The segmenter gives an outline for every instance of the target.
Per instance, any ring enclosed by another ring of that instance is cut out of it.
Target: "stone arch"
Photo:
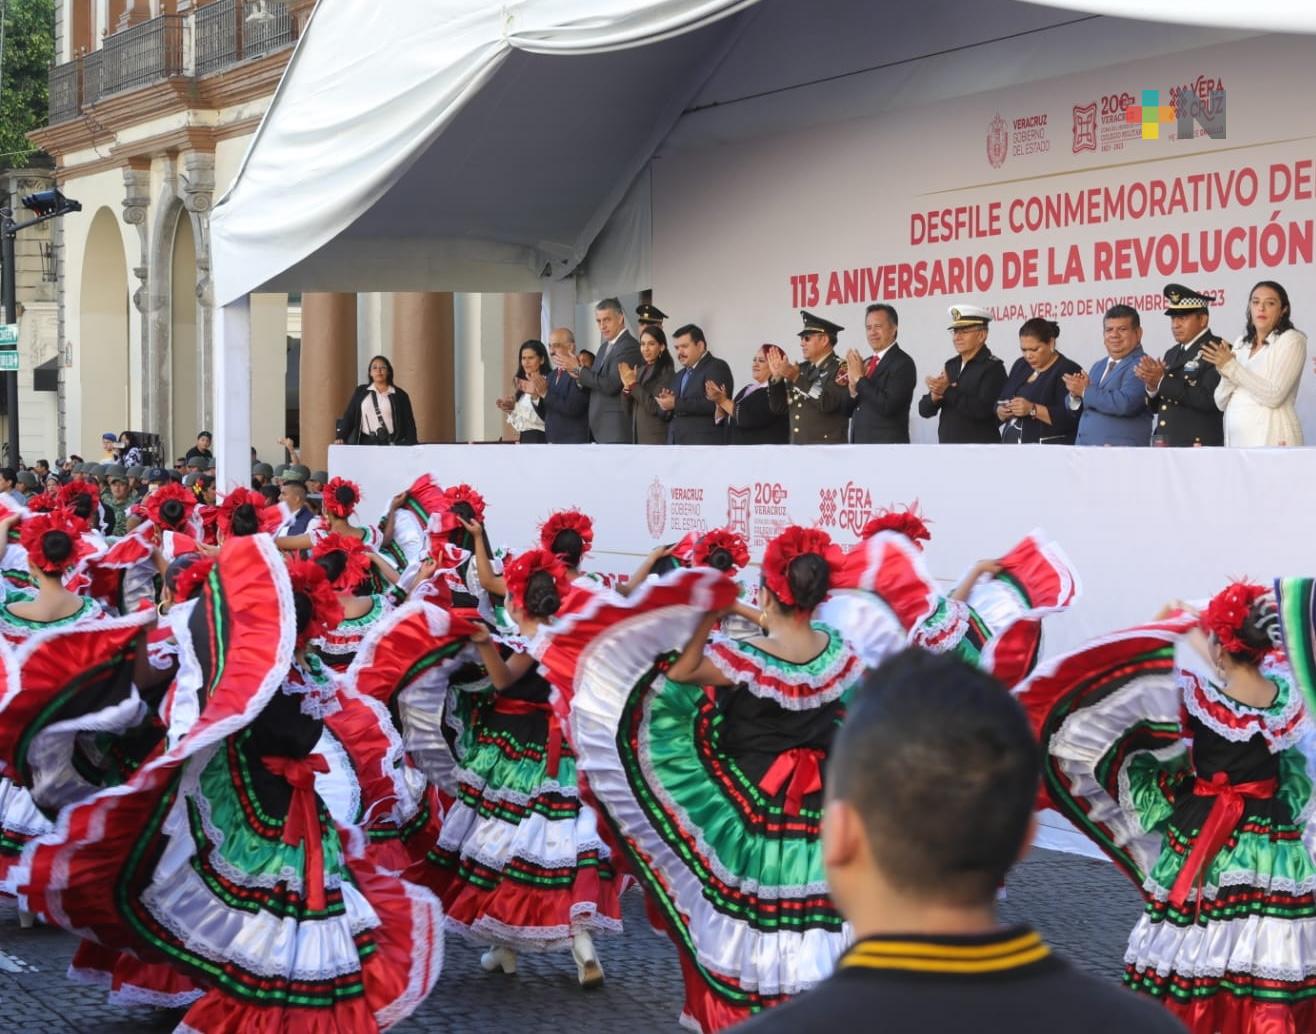
[[[70,449],[93,461],[100,458],[99,434],[108,431],[116,434],[131,428],[130,387],[134,372],[130,369],[128,263],[116,215],[108,206],[98,209],[90,225],[81,272],[80,331],[78,366],[81,386],[83,422],[81,448],[71,442]]]

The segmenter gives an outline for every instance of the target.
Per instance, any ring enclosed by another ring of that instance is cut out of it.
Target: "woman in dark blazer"
[[[789,426],[787,414],[773,414],[769,407],[767,387],[770,374],[768,363],[769,351],[778,347],[764,343],[755,353],[751,361],[751,381],[732,398],[714,389],[717,396],[714,401],[727,418],[730,430],[729,443],[734,445],[785,444],[789,443]]]
[[[393,383],[393,369],[387,357],[378,354],[370,360],[368,382],[356,388],[341,419],[337,423],[335,444],[370,445],[415,445],[418,439],[414,416],[408,394]]]
[[[637,369],[625,364],[619,364],[624,396],[629,399],[635,444],[667,444],[670,416],[657,404],[657,395],[671,387],[675,374],[674,360],[667,348],[667,337],[660,326],[645,326],[640,336],[640,350],[645,364]]]
[[[1021,358],[1016,361],[1001,392],[1002,401],[997,408],[997,416],[1001,423],[1002,441],[1007,444],[1074,444],[1081,410],[1071,410],[1066,403],[1068,392],[1063,380],[1064,375],[1081,372],[1081,366],[1057,352],[1056,343],[1060,332],[1058,324],[1041,318],[1033,318],[1024,323],[1020,331]]]

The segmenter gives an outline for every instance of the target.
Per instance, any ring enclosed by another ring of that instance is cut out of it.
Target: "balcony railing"
[[[162,15],[106,37],[102,47],[102,95],[106,96],[147,85],[183,74],[183,57],[184,15]]]
[[[198,78],[221,72],[238,64],[294,45],[297,37],[297,23],[286,0],[269,0],[263,7],[272,18],[247,20],[257,7],[255,0],[213,0],[188,15],[162,15],[106,37],[98,50],[50,70],[50,126],[69,121],[105,97],[184,75],[188,65],[185,47],[191,36],[193,74]],[[190,20],[195,31],[185,32]]]

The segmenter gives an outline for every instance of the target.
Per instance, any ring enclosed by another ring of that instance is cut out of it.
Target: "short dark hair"
[[[595,311],[612,311],[624,315],[624,310],[619,300],[614,297],[610,297],[600,300],[595,307]]]
[[[1140,316],[1137,310],[1131,306],[1121,304],[1117,304],[1110,307],[1104,315],[1103,321],[1114,319],[1130,319],[1134,328],[1140,327]]]
[[[692,323],[683,325],[675,330],[672,336],[673,340],[683,336],[689,336],[693,342],[701,343],[707,345],[706,339],[701,328],[697,325]]]
[[[202,430],[198,432],[196,437],[199,439],[203,437],[214,439],[213,438],[212,432],[208,430]]]
[[[582,356],[587,355],[592,359],[596,358],[595,354],[592,350],[586,349],[582,349],[578,351],[578,356]]]
[[[0,467],[0,477],[1,477],[10,482],[15,482],[17,479],[17,473],[14,468],[5,466],[7,467]]]
[[[876,312],[883,312],[888,316],[893,325],[898,326],[898,315],[896,309],[891,305],[884,303],[874,303],[866,307],[865,314],[865,319],[870,315]]]
[[[860,815],[874,859],[885,878],[898,888],[959,906],[987,903],[1021,853],[1034,806],[1040,771],[1040,752],[1025,713],[1009,692],[988,674],[948,654],[937,655],[909,648],[887,661],[866,677],[836,738],[827,770],[828,797],[848,802]]]

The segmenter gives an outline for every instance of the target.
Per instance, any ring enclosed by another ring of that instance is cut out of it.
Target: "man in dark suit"
[[[642,364],[642,358],[638,341],[626,328],[624,312],[618,299],[608,298],[596,304],[595,317],[601,338],[601,343],[591,367],[581,365],[577,356],[563,356],[562,368],[576,378],[581,386],[589,392],[588,413],[589,425],[594,441],[607,444],[630,444],[633,440],[633,424],[626,399],[623,395],[618,364],[622,362],[637,368]]]
[[[708,393],[708,384],[720,387],[724,394],[733,391],[733,376],[726,362],[713,356],[708,350],[704,333],[698,325],[688,324],[677,329],[672,337],[679,369],[674,378],[671,390],[662,391],[657,397],[658,406],[669,415],[668,443],[680,445],[692,444],[709,445],[727,444],[727,429],[725,424],[715,421],[720,410]]]
[[[851,441],[856,444],[909,443],[909,418],[917,377],[914,361],[897,343],[898,317],[895,308],[882,302],[867,306],[864,331],[873,354],[865,361],[857,350],[851,348],[846,357],[851,423]]]
[[[996,407],[1008,376],[1003,361],[993,355],[987,346],[988,330],[992,315],[985,308],[960,304],[949,309],[952,343],[958,355],[946,361],[943,371],[926,379],[928,391],[919,401],[919,413],[924,419],[939,415],[938,440],[944,444],[975,443],[992,444],[1001,442]]]
[[[804,326],[799,335],[805,361],[798,365],[789,362],[778,349],[769,358],[771,377],[768,389],[770,410],[774,413],[789,415],[791,444],[831,444],[847,442],[849,397],[847,370],[835,351],[839,333],[845,328],[806,311],[800,311]]]
[[[1141,357],[1134,374],[1145,386],[1146,404],[1158,417],[1152,437],[1152,444],[1183,447],[1223,445],[1223,414],[1215,404],[1214,393],[1220,381],[1219,368],[1201,359],[1203,346],[1222,343],[1209,329],[1210,295],[1173,283],[1165,286],[1166,314],[1170,319],[1171,333],[1176,343],[1160,361],[1148,356]]]
[[[574,333],[569,328],[561,327],[550,331],[548,345],[555,367],[539,376],[545,381],[538,393],[544,400],[546,441],[550,444],[569,444],[588,443],[590,439],[588,416],[589,395],[576,379],[558,365],[560,356],[576,354]]]

